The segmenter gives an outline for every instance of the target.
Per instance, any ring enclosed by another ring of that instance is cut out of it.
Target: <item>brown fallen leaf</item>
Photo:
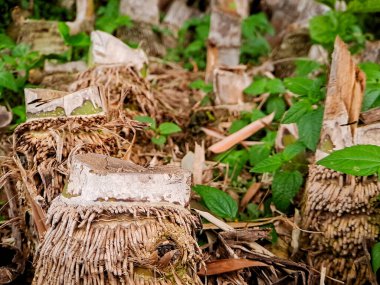
[[[217,275],[218,274],[226,273],[246,268],[253,267],[259,267],[268,266],[267,264],[257,261],[246,259],[219,259],[221,260],[217,260],[206,263],[206,268],[202,267],[198,272],[198,275],[203,276]]]
[[[261,183],[259,182],[255,183],[253,183],[249,188],[247,192],[245,194],[240,203],[240,206],[241,210],[244,210],[248,203],[249,203],[259,190],[261,186]]]

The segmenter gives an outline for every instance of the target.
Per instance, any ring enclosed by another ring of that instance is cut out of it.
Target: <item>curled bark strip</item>
[[[215,153],[220,153],[225,151],[231,148],[237,144],[243,141],[272,122],[272,121],[274,117],[274,113],[272,113],[263,118],[253,122],[240,130],[230,135],[223,139],[219,142],[209,147],[209,150]]]

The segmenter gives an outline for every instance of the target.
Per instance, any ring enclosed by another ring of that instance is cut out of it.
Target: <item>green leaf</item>
[[[262,161],[269,157],[271,150],[271,148],[264,144],[258,144],[260,145],[255,145],[250,147],[249,150],[249,157],[250,165],[253,166],[258,164]]]
[[[155,129],[156,129],[156,121],[152,118],[148,116],[135,116],[133,119],[140,122],[144,123],[148,123],[150,124],[150,128]]]
[[[203,80],[199,79],[190,83],[189,86],[190,88],[195,89],[201,90],[205,92],[205,93],[209,93],[213,91],[213,87],[212,84],[206,84]]]
[[[265,88],[267,83],[267,79],[265,78],[260,78],[255,80],[246,88],[245,88],[243,92],[246,94],[254,96],[257,95],[261,94],[265,92]]]
[[[19,118],[16,121],[17,124],[22,123],[26,121],[26,110],[25,105],[20,105],[13,108],[12,109],[13,114],[17,116]]]
[[[272,172],[277,170],[282,166],[283,162],[282,157],[280,154],[276,154],[271,157],[269,157],[266,159],[257,164],[252,170],[251,168],[251,172],[259,173]]]
[[[13,40],[8,36],[5,34],[1,33],[0,36],[0,50],[2,49],[11,48],[15,46],[15,44]]]
[[[266,86],[266,91],[270,93],[271,94],[278,94],[283,93],[286,91],[283,83],[280,79],[276,78],[274,79],[268,80]]]
[[[299,134],[299,140],[305,144],[310,150],[315,151],[319,140],[320,134],[323,118],[323,107],[308,113],[301,118],[297,123]]]
[[[228,194],[220,190],[213,187],[202,185],[193,185],[193,190],[200,195],[208,209],[213,213],[223,218],[232,219],[236,217],[238,210],[238,206],[235,200],[231,198]]]
[[[282,123],[286,124],[298,122],[305,114],[312,110],[312,106],[311,106],[310,102],[306,101],[307,100],[302,100],[292,105],[285,114],[284,119],[283,117]]]
[[[165,144],[166,140],[166,137],[162,135],[161,135],[157,137],[152,137],[151,140],[154,144],[161,146]]]
[[[0,86],[11,90],[15,92],[19,91],[18,90],[16,79],[14,77],[12,73],[4,70],[3,70],[1,71],[0,72]]]
[[[380,166],[380,147],[373,145],[354,145],[356,146],[349,147],[339,150],[333,152],[328,156],[319,161],[317,163],[333,170],[357,176],[366,176],[374,174],[379,170]]]
[[[376,274],[378,270],[380,267],[380,242],[378,242],[372,247],[371,252],[371,256],[373,272]]]
[[[303,96],[307,96],[310,88],[312,86],[313,82],[313,80],[307,78],[301,77],[295,77],[291,78],[286,78],[284,81],[286,88],[292,92],[299,95]]]
[[[174,123],[170,122],[166,122],[159,125],[158,129],[160,133],[160,134],[165,135],[169,135],[174,133],[181,132],[182,130],[179,126]]]
[[[285,103],[282,97],[278,97],[278,96],[275,97],[271,96],[267,101],[265,107],[266,105],[266,112],[269,114],[273,112],[275,112],[275,114],[274,119],[276,120],[280,119],[283,115],[285,111],[286,107]]]
[[[284,161],[289,161],[291,160],[299,154],[305,151],[305,145],[301,142],[298,141],[285,147],[284,151],[282,152],[282,156]]]
[[[353,0],[348,3],[347,11],[348,10],[354,13],[375,13],[380,12],[380,1],[378,0]]]
[[[229,170],[228,175],[232,180],[236,180],[249,158],[248,151],[244,149],[240,150],[237,150],[233,149],[216,156],[215,159],[217,160],[229,165]]]
[[[273,202],[277,208],[281,211],[286,211],[290,205],[293,199],[299,191],[302,185],[303,181],[303,177],[299,171],[279,171],[274,174],[272,185],[272,192]]]
[[[295,61],[296,68],[295,71],[295,75],[298,77],[306,76],[310,74],[312,72],[318,69],[321,65],[321,64],[313,60],[308,60],[300,59]]]
[[[230,135],[231,134],[243,128],[249,124],[250,123],[245,120],[237,120],[233,121],[229,130]]]
[[[58,29],[62,37],[65,39],[70,36],[70,29],[68,25],[64,22],[59,22],[58,25]]]

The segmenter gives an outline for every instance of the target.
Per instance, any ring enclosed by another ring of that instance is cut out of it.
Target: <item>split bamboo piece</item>
[[[237,144],[243,141],[255,133],[271,123],[274,117],[274,113],[272,113],[260,119],[255,121],[238,131],[228,136],[217,143],[209,147],[209,150],[215,153],[220,153],[225,151],[231,148]]]
[[[170,284],[202,284],[196,273],[202,264],[201,253],[195,238],[195,230],[201,227],[199,216],[193,216],[185,206],[189,203],[191,173],[172,166],[164,166],[146,169],[126,161],[96,154],[74,155],[67,190],[63,194],[55,199],[49,210],[48,221],[50,227],[39,249],[35,260],[36,272],[33,284]]]
[[[312,266],[319,270],[326,267],[326,276],[335,278],[349,284],[363,284],[367,281],[373,280],[373,275],[365,248],[367,243],[372,243],[378,238],[380,229],[378,219],[378,210],[376,206],[376,200],[380,192],[380,185],[376,176],[364,177],[356,177],[337,172],[318,165],[311,165],[303,199],[302,215],[303,219],[302,223],[305,230],[313,231],[304,242],[304,247],[309,247],[309,258]],[[346,46],[338,37],[335,42],[326,100],[324,116],[319,146],[316,155],[317,161],[332,151],[356,144],[355,137],[358,130],[357,125],[365,84],[364,74],[356,67]]]

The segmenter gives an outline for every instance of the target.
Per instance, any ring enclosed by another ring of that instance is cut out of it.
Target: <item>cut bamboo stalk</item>
[[[175,31],[177,31],[183,26],[184,22],[198,12],[195,9],[190,7],[186,5],[186,1],[182,0],[176,0],[171,3],[171,4],[167,12],[163,21],[163,23],[167,25],[172,29]]]
[[[75,156],[71,165],[71,175],[69,179],[67,189],[65,193],[71,197],[80,196],[82,200],[91,201],[110,200],[135,201],[148,201],[152,203],[165,202],[186,206],[189,201],[190,194],[191,174],[189,171],[181,170],[173,166],[161,166],[149,168],[144,168],[130,162],[102,155],[88,155],[84,154]]]
[[[214,69],[221,65],[231,66],[235,66],[239,64],[240,49],[241,41],[241,20],[246,16],[248,9],[248,0],[213,0],[211,3],[211,22],[208,42],[206,76],[206,82],[213,82]]]
[[[67,191],[55,199],[49,211],[48,219],[50,227],[35,259],[36,271],[33,282],[34,285],[47,284],[57,284],[57,280],[63,279],[62,272],[65,272],[65,284],[93,284],[102,279],[104,284],[152,284],[156,282],[163,284],[202,284],[196,273],[203,264],[200,249],[197,244],[194,233],[200,226],[200,218],[192,215],[187,206],[190,199],[190,173],[173,166],[152,167],[147,169],[126,161],[96,154],[83,154],[74,156]]]
[[[67,24],[70,28],[70,33],[73,34],[77,34],[82,31],[86,31],[87,32],[92,31],[94,23],[95,18],[94,9],[94,5],[93,0],[76,0],[76,17],[74,21],[72,22],[66,22]]]
[[[247,66],[236,66],[234,67],[218,67],[214,69],[213,82],[214,89],[216,97],[215,100],[215,104],[219,105],[232,104],[242,104],[244,100],[243,99],[243,90],[252,82],[248,76],[245,72]]]
[[[143,1],[137,0],[120,0],[120,7],[119,9],[122,15],[128,15],[133,21],[145,23],[149,24],[158,25],[159,23],[159,15],[158,0],[147,0]]]
[[[380,190],[377,177],[355,177],[334,171],[318,165],[311,165],[303,199],[302,212],[302,224],[304,229],[313,232],[303,240],[304,247],[308,248],[310,261],[316,269],[325,269],[326,276],[335,278],[349,284],[363,284],[374,279],[369,260],[366,259],[368,254],[363,248],[363,244],[375,242],[378,238],[380,230],[377,220],[378,209],[373,201],[380,194]],[[324,117],[322,127],[320,141],[316,155],[317,160],[323,158],[331,151],[343,148],[372,139],[371,131],[377,132],[378,126],[357,127],[362,99],[364,95],[364,74],[355,65],[346,45],[338,37],[335,42],[326,100]],[[369,138],[363,138],[367,130]],[[367,262],[356,262],[360,259]],[[379,145],[379,140],[373,142]]]
[[[250,137],[252,135],[263,128],[269,125],[272,121],[274,117],[274,113],[272,113],[263,118],[253,122],[240,130],[228,136],[217,143],[209,147],[209,150],[215,153],[220,153],[226,151],[234,146],[239,143]]]

